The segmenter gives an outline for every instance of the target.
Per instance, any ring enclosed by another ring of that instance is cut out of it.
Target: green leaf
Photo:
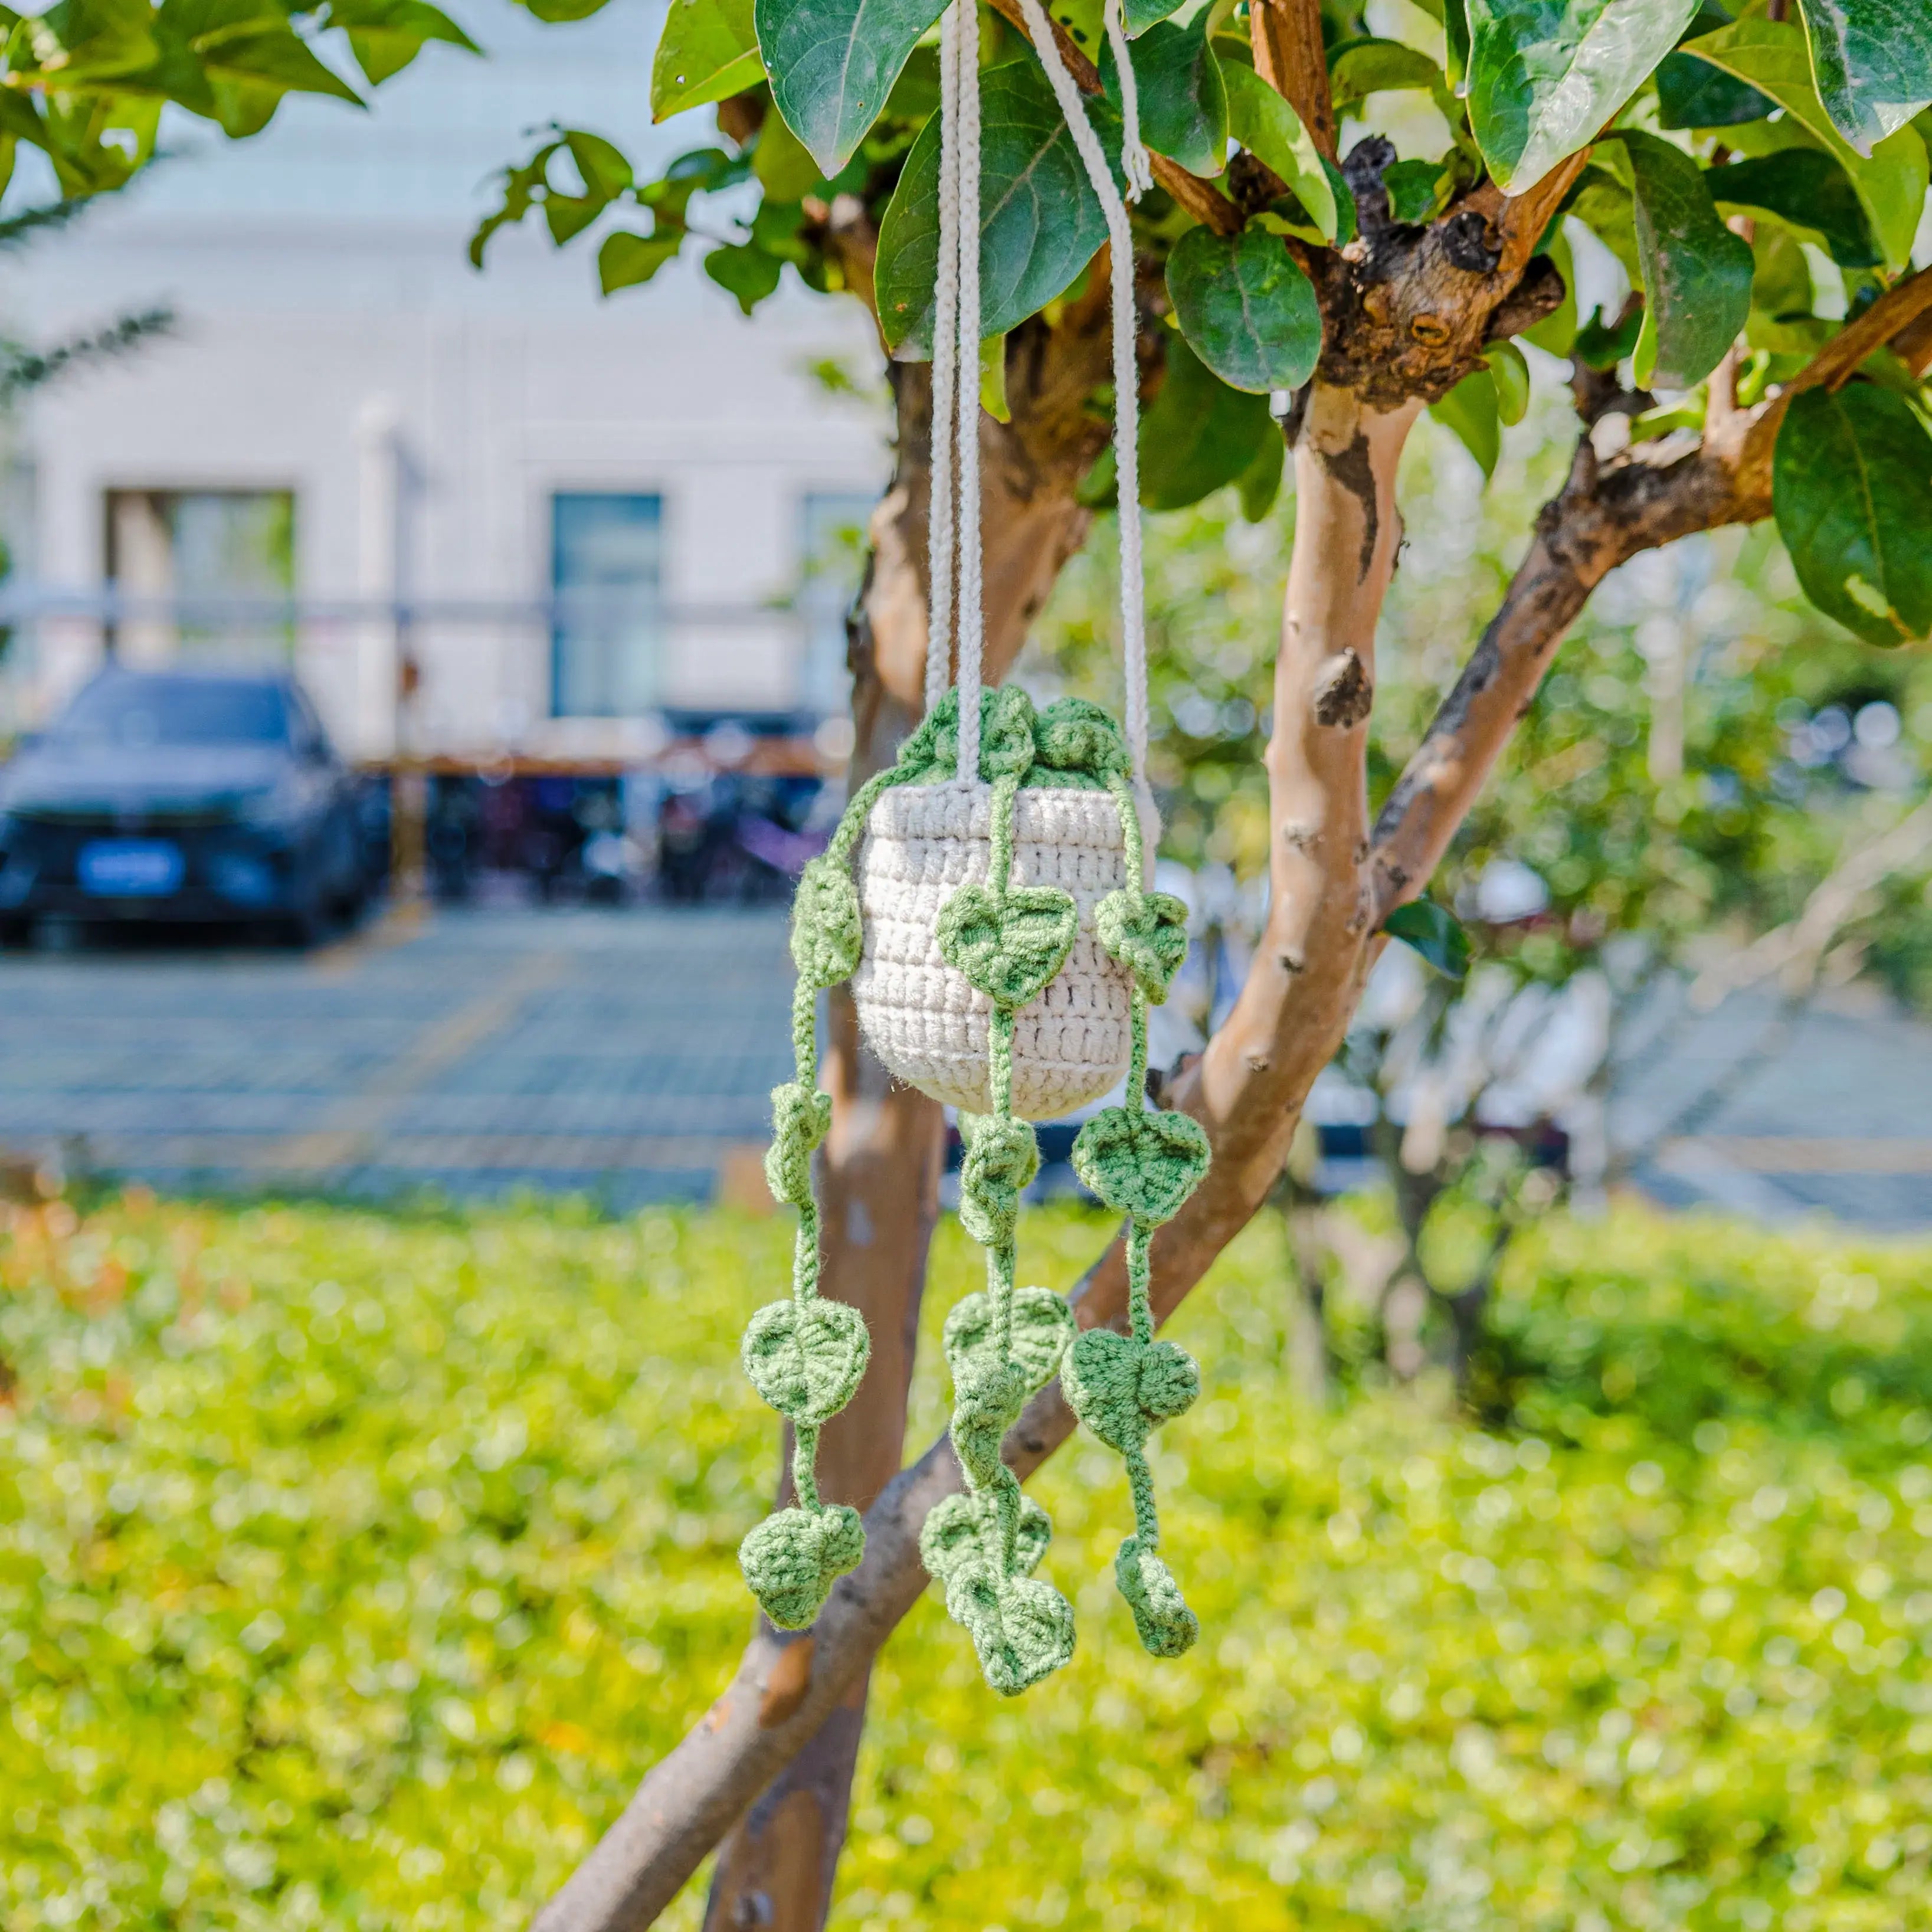
[[[1472,130],[1498,185],[1506,190],[1526,188],[1593,139],[1616,116],[1673,46],[1696,11],[1698,0],[1467,0],[1471,50],[1468,95]]]
[[[1168,334],[1165,380],[1142,418],[1138,445],[1142,501],[1147,508],[1156,512],[1184,508],[1243,476],[1256,460],[1263,438],[1280,436],[1264,397],[1228,387],[1198,358],[1178,333]]]
[[[1634,314],[1613,323],[1607,322],[1599,309],[1576,332],[1574,353],[1586,367],[1600,370],[1611,370],[1635,350],[1642,323],[1641,314]]]
[[[1124,12],[1124,25],[1130,38],[1136,38],[1178,10],[1184,0],[1126,0]]]
[[[1659,100],[1659,125],[1667,130],[1715,128],[1738,125],[1759,120],[1777,111],[1777,103],[1757,89],[1693,56],[1675,50],[1665,58],[1655,74]]]
[[[1337,206],[1334,189],[1319,154],[1294,109],[1252,69],[1231,62],[1222,67],[1222,76],[1227,96],[1229,129],[1233,138],[1280,176],[1300,202],[1326,240],[1336,242]]]
[[[155,18],[145,0],[65,0],[36,20],[8,14],[8,23],[16,27],[6,50],[10,79],[16,87],[34,80],[62,91],[74,90],[149,67],[159,56]]]
[[[652,118],[658,122],[688,108],[724,99],[757,85],[764,76],[752,18],[752,0],[672,0],[653,61],[650,86]]]
[[[1750,245],[1730,230],[1717,212],[1703,172],[1688,155],[1658,136],[1628,130],[1621,136],[1634,174],[1636,232],[1646,300],[1645,318],[1635,354],[1635,374],[1639,386],[1688,388],[1710,374],[1742,331],[1750,312],[1753,259]]]
[[[824,178],[815,160],[780,116],[768,112],[758,132],[752,155],[752,172],[768,196],[782,202],[798,202]]]
[[[1249,523],[1258,523],[1267,516],[1277,500],[1285,470],[1286,446],[1285,436],[1273,432],[1262,437],[1249,465],[1236,480],[1242,517]]]
[[[1400,905],[1384,920],[1382,930],[1412,946],[1435,970],[1454,981],[1466,978],[1472,955],[1468,934],[1448,910],[1432,900],[1421,898]]]
[[[542,204],[545,222],[554,244],[561,248],[593,223],[609,205],[608,200],[596,196],[572,196],[553,192],[547,195]]]
[[[1814,147],[1795,146],[1708,171],[1706,181],[1719,205],[1768,213],[1818,238],[1838,266],[1856,268],[1880,266],[1882,257],[1872,236],[1866,212],[1847,174],[1832,156]]]
[[[298,36],[284,26],[224,36],[203,56],[204,66],[212,80],[229,82],[239,91],[230,97],[234,104],[221,117],[225,130],[236,134],[257,131],[272,113],[274,102],[288,92],[327,95],[361,106],[365,104],[353,88],[322,62]],[[267,112],[260,112],[263,94],[268,96]],[[228,126],[231,112],[237,124]]]
[[[521,3],[534,17],[547,23],[560,24],[572,22],[592,17],[608,3],[608,0],[521,0]]]
[[[376,86],[408,66],[427,44],[433,40],[452,45],[476,55],[482,51],[448,15],[426,0],[330,0],[325,24],[346,29],[352,52],[370,83]]]
[[[1492,476],[1501,452],[1501,427],[1496,388],[1492,373],[1485,366],[1462,380],[1444,398],[1430,406],[1430,414],[1454,434],[1480,466],[1486,481]]]
[[[1106,221],[1059,108],[1037,64],[1030,57],[986,72],[982,86],[981,337],[1005,333],[1065,291],[1106,239]],[[881,223],[875,284],[878,314],[889,348],[902,356],[929,354],[938,236],[939,127],[936,115],[916,140]],[[1090,101],[1087,110],[1105,152],[1116,154],[1120,143],[1120,124],[1103,102]]]
[[[504,168],[497,178],[502,185],[500,205],[481,219],[468,244],[468,255],[472,266],[480,270],[484,266],[485,250],[490,238],[502,227],[520,223],[534,204],[536,189],[545,184],[549,161],[564,143],[560,137],[542,145],[523,166]]]
[[[1802,586],[1814,604],[1871,644],[1891,646],[1924,638],[1932,626],[1932,436],[1910,404],[1887,388],[1856,382],[1835,394],[1814,387],[1792,400],[1780,430],[1774,459],[1773,511]]]
[[[782,272],[782,261],[752,244],[714,248],[704,260],[706,274],[736,297],[744,314],[750,316],[758,303],[776,291]]]
[[[1834,155],[1850,177],[1870,218],[1873,235],[1890,267],[1905,266],[1923,210],[1929,172],[1925,145],[1914,128],[1902,127],[1875,145],[1869,158],[1858,153],[1832,122],[1813,87],[1810,56],[1803,33],[1794,23],[1751,18],[1686,43],[1684,50],[1753,85],[1772,98]]]
[[[1443,0],[1442,20],[1445,34],[1445,70],[1448,80],[1458,98],[1466,95],[1470,49],[1470,32],[1466,0]]]
[[[1581,222],[1615,254],[1634,286],[1642,281],[1642,268],[1635,232],[1634,198],[1630,186],[1605,167],[1593,161],[1582,174],[1568,212]]]
[[[634,178],[631,164],[623,152],[608,140],[586,130],[572,130],[566,132],[563,145],[574,163],[590,194],[606,203],[633,186]]]
[[[1166,284],[1182,332],[1195,351],[1215,374],[1235,388],[1259,393],[1298,388],[1312,374],[1323,344],[1322,316],[1313,288],[1278,238],[1255,228],[1227,237],[1199,225],[1184,232],[1169,256]]]
[[[1522,333],[1522,339],[1548,353],[1561,357],[1570,355],[1578,332],[1578,315],[1576,299],[1576,274],[1570,242],[1559,222],[1545,250],[1562,276],[1565,292],[1557,309]]]
[[[1329,62],[1331,92],[1337,117],[1356,110],[1369,94],[1402,91],[1445,92],[1444,70],[1428,56],[1398,40],[1370,38],[1344,44],[1330,55]]]
[[[1832,332],[1834,326],[1813,316],[1815,296],[1810,263],[1795,234],[1778,220],[1760,220],[1753,245],[1756,266],[1753,287],[1753,310],[1746,337],[1752,348],[1809,354],[1820,345],[1820,335]]]
[[[1005,424],[1011,422],[1011,412],[1006,395],[1006,336],[1003,334],[983,339],[980,344],[980,394],[981,406],[994,420]]]
[[[1492,344],[1485,353],[1484,363],[1492,375],[1496,393],[1498,420],[1503,427],[1512,426],[1524,419],[1530,399],[1530,376],[1527,362],[1514,342],[1505,340]]]
[[[1442,164],[1420,160],[1397,160],[1384,170],[1382,183],[1388,198],[1390,218],[1396,222],[1414,226],[1426,224],[1436,214],[1443,185],[1451,172]]]
[[[1801,10],[1810,52],[1817,94],[1838,131],[1862,154],[1870,155],[1876,144],[1904,125],[1932,100],[1932,14],[1922,0],[1801,0]]]
[[[1096,61],[1105,44],[1102,0],[1042,0],[1048,16],[1058,24],[1076,46]]]
[[[1225,166],[1228,131],[1228,103],[1220,64],[1207,44],[1208,14],[1204,10],[1188,26],[1156,23],[1132,44],[1130,51],[1137,86],[1140,130],[1145,144],[1198,176],[1216,176]],[[1119,76],[1109,44],[1103,49],[1100,68],[1107,97],[1118,108],[1120,100]]]
[[[916,44],[939,18],[944,0],[754,0],[756,38],[779,111],[816,158],[826,176],[834,174],[849,160],[879,114]]]
[[[598,268],[602,291],[606,296],[623,288],[647,282],[678,253],[683,238],[682,231],[644,236],[621,230],[608,235],[598,252]]]
[[[1108,511],[1118,507],[1118,458],[1111,440],[1076,488],[1075,500],[1084,508]]]

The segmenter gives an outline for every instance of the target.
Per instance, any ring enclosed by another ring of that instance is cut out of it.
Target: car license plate
[[[169,840],[131,839],[92,841],[81,849],[78,861],[78,878],[83,891],[96,896],[135,898],[161,897],[172,893],[182,884],[185,863],[179,846]]]

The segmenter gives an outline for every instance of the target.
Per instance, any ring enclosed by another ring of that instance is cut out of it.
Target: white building
[[[362,114],[342,104],[290,96],[266,136],[237,145],[185,118],[165,138],[180,157],[16,258],[2,298],[10,333],[41,342],[159,303],[177,312],[173,336],[46,391],[22,424],[15,567],[10,606],[32,614],[10,652],[6,677],[16,723],[44,716],[111,650],[134,662],[197,652],[289,651],[344,746],[365,758],[406,747],[472,754],[592,749],[658,707],[824,711],[842,700],[839,594],[830,580],[783,610],[838,530],[860,520],[886,470],[883,408],[835,394],[812,370],[830,358],[874,388],[878,352],[859,308],[789,286],[752,322],[688,260],[606,302],[596,292],[594,235],[556,254],[538,230],[501,232],[480,275],[464,253],[494,171],[530,152],[532,128],[553,120],[605,134],[642,162],[715,139],[705,113],[652,130],[646,99],[656,0],[616,0],[587,22],[544,26],[508,4],[456,8],[490,59],[434,45]],[[10,207],[48,193],[23,166]]]

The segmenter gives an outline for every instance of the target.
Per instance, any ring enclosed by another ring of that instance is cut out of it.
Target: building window
[[[106,572],[115,603],[108,638],[110,649],[133,660],[152,662],[195,653],[232,657],[287,657],[295,644],[295,497],[290,490],[113,490],[106,495]]]
[[[800,707],[820,715],[844,714],[850,702],[845,619],[863,578],[868,540],[867,526],[877,499],[872,495],[847,492],[808,494],[802,501],[802,569],[796,604],[803,620],[803,656],[800,679]]]
[[[656,700],[662,632],[662,499],[656,495],[560,492],[552,499],[553,710],[558,716],[625,716],[646,711]]]

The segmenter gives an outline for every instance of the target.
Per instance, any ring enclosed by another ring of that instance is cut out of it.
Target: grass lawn
[[[1141,1656],[1110,1570],[1130,1511],[1116,1457],[1076,1441],[1037,1482],[1059,1530],[1046,1571],[1077,1601],[1081,1646],[1070,1668],[1017,1703],[994,1698],[931,1592],[883,1658],[834,1918],[842,1925],[1586,1932],[1636,1928],[1886,1932],[1932,1923],[1932,1251],[1750,1234],[1622,1210],[1606,1225],[1553,1222],[1512,1258],[1489,1383],[1512,1407],[1490,1432],[1451,1420],[1434,1397],[1367,1390],[1326,1415],[1294,1400],[1279,1229],[1251,1228],[1172,1330],[1202,1360],[1204,1397],[1157,1444],[1167,1552],[1204,1626],[1196,1652],[1166,1665]],[[0,1352],[16,1381],[0,1409],[0,1927],[460,1928],[520,1925],[721,1684],[749,1622],[734,1552],[775,1479],[774,1427],[735,1364],[742,1322],[787,1279],[788,1223],[665,1211],[614,1223],[551,1207],[448,1216],[164,1204],[141,1196],[14,1210],[0,1234]],[[1021,1278],[1064,1286],[1096,1247],[1101,1224],[1071,1209],[1030,1217]],[[950,1226],[939,1246],[926,1331],[974,1278],[974,1253]],[[944,1412],[932,1346],[916,1403],[921,1445]],[[695,1891],[666,1922],[698,1925]]]

